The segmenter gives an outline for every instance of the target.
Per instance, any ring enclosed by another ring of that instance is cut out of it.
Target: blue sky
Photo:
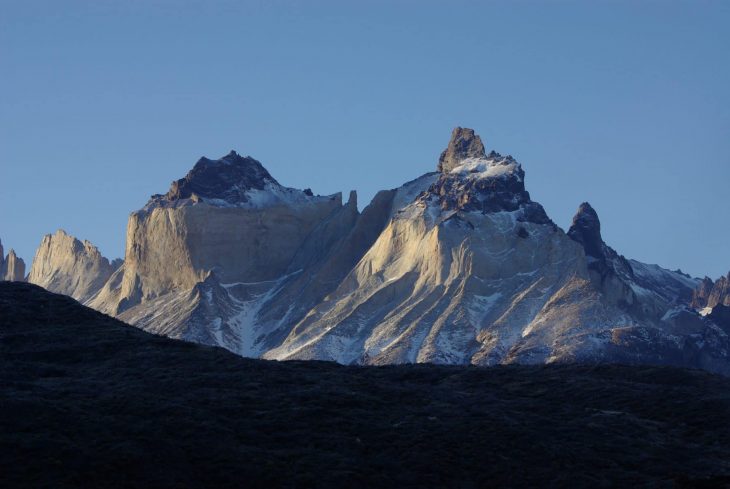
[[[0,238],[29,262],[42,236],[60,227],[97,245],[109,258],[123,255],[127,215],[144,204],[151,194],[167,191],[171,181],[184,175],[200,156],[219,157],[234,149],[259,159],[281,183],[323,194],[357,189],[361,207],[380,189],[391,188],[433,169],[454,125],[474,127],[490,149],[515,156],[524,166],[528,191],[565,230],[580,202],[588,200],[600,214],[605,240],[625,256],[714,278],[730,270],[730,28],[730,2],[548,2],[370,1],[366,2],[88,1],[0,1]]]

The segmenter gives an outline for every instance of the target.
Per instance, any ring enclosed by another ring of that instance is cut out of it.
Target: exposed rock
[[[589,203],[583,202],[579,207],[575,215],[571,226],[568,232],[568,236],[581,244],[586,252],[586,255],[605,262],[606,258],[605,244],[602,238],[600,221],[596,212]]]
[[[440,172],[424,175],[398,188],[379,193],[360,215],[354,191],[344,206],[340,195],[324,196],[282,186],[255,160],[232,154],[218,160],[202,160],[164,196],[154,196],[143,209],[129,216],[125,261],[89,304],[148,331],[226,348],[241,355],[277,359],[314,359],[367,364],[422,362],[462,364],[534,363],[611,361],[691,365],[725,373],[729,367],[722,329],[685,306],[698,281],[683,274],[626,259],[604,243],[597,214],[587,203],[581,206],[568,235],[555,225],[525,189],[523,168],[512,157],[486,152],[474,131],[457,128],[439,164]]]
[[[357,194],[351,191],[348,203],[343,206],[341,195],[315,196],[310,192],[283,187],[255,160],[232,154],[218,160],[203,160],[164,197],[155,197],[141,210],[132,214],[128,224],[126,256],[122,270],[114,276],[90,305],[146,329],[173,337],[222,346],[241,354],[255,356],[288,327],[331,291],[364,252],[359,249],[377,236],[368,237],[358,225]]]
[[[635,268],[602,241],[597,214],[588,205],[582,206],[570,237],[554,225],[524,189],[524,171],[511,157],[503,158],[493,152],[482,158],[468,158],[438,176],[435,182],[397,213],[372,246],[333,293],[296,324],[282,344],[263,354],[265,358],[334,360],[343,363],[379,364],[413,362],[475,364],[604,361],[692,364],[716,371],[728,371],[728,361],[721,356],[723,341],[700,317],[687,310],[672,309],[695,286],[693,279],[659,267],[636,263]],[[676,343],[678,338],[693,343],[689,346]],[[688,350],[697,353],[690,361],[686,357]]]
[[[269,185],[278,185],[278,183],[258,161],[250,157],[242,157],[233,150],[229,154],[217,160],[212,160],[202,157],[185,177],[174,182],[164,199],[171,201],[186,199],[190,198],[194,195],[204,198],[222,200],[232,204],[248,202],[251,197],[246,193],[251,190],[263,190]]]
[[[568,233],[569,237],[582,245],[586,256],[591,279],[595,286],[603,295],[606,300],[631,313],[636,319],[653,321],[661,319],[670,308],[688,303],[693,289],[698,281],[678,271],[671,271],[655,265],[649,265],[633,260],[628,260],[605,243],[601,234],[601,225],[598,215],[589,203],[584,202],[579,207]]]
[[[540,205],[531,201],[523,186],[524,173],[516,161],[495,154],[467,159],[438,176],[435,182],[397,213],[370,249],[327,300],[316,306],[292,331],[282,345],[264,354],[268,358],[328,359],[344,363],[374,364],[416,362],[495,364],[516,361],[546,361],[552,354],[544,348],[557,328],[567,329],[585,319],[606,328],[609,321],[624,322],[622,314],[610,315],[590,289],[584,255],[579,245],[573,242],[546,217],[539,217]],[[549,317],[561,302],[557,298],[571,290],[583,290],[583,298],[571,310]]]
[[[476,135],[473,129],[457,127],[452,130],[451,138],[446,149],[441,154],[437,167],[438,172],[447,173],[456,167],[460,165],[462,161],[468,158],[485,158],[485,149],[480,137]]]
[[[4,250],[1,241],[0,244],[0,281],[25,281],[25,270],[26,266],[24,261],[16,255],[15,251],[11,248],[9,251],[7,256],[4,255]]]
[[[44,236],[35,255],[28,278],[29,282],[39,285],[53,292],[68,295],[83,303],[92,298],[104,285],[115,270],[115,266],[110,263],[93,244],[85,240],[81,241],[59,229],[55,234]]]
[[[3,280],[12,281],[24,281],[25,275],[25,269],[26,267],[24,261],[16,255],[14,250],[10,249],[8,254],[3,264]]]
[[[606,245],[602,238],[600,221],[596,212],[586,201],[580,205],[567,234],[572,239],[582,245],[587,258],[588,268],[591,274],[591,278],[597,289],[601,291],[608,300],[620,307],[627,310],[633,307],[637,301],[636,294],[630,285],[634,279],[633,269],[627,260],[610,247]]]
[[[706,307],[708,299],[711,293],[715,283],[711,278],[705,276],[694,291],[692,295],[691,306],[697,309],[701,309]]]
[[[711,309],[718,305],[730,306],[730,273],[726,276],[720,277],[717,281],[713,282],[709,277],[705,277],[694,292],[691,301],[692,306],[698,309],[708,308]]]
[[[476,211],[484,213],[511,212],[521,209],[520,220],[543,224],[553,224],[539,203],[531,201],[529,193],[525,190],[524,179],[525,174],[520,164],[510,156],[505,157],[494,151],[486,155],[480,138],[470,129],[455,128],[452,134],[452,138],[446,150],[442,153],[438,167],[442,173],[425,194],[418,198],[422,201],[437,202],[442,211],[460,211],[469,212]]]

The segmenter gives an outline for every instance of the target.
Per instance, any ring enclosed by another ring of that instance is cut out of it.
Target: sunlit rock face
[[[87,241],[81,241],[59,229],[55,234],[44,236],[35,254],[28,278],[29,282],[43,287],[53,292],[68,295],[83,303],[91,299],[104,285],[118,266],[118,262],[112,263],[100,253],[98,249],[91,243]]]
[[[382,191],[362,213],[358,212],[356,194],[352,192],[347,203],[343,205],[341,195],[315,196],[308,190],[303,191],[282,186],[254,159],[232,153],[218,160],[201,159],[186,177],[175,182],[167,194],[154,196],[144,208],[129,217],[125,264],[92,302],[92,306],[146,329],[174,337],[223,346],[244,355],[257,356],[286,335],[289,328],[338,284],[376,238],[389,219],[398,191]]]
[[[594,314],[583,322],[603,326],[608,322],[622,324],[629,320],[619,315],[613,317],[603,310],[597,293],[591,289],[583,249],[549,220],[539,204],[532,202],[524,187],[524,172],[517,161],[493,152],[487,155],[473,131],[457,128],[440,160],[434,182],[398,211],[378,239],[334,293],[296,325],[283,344],[265,355],[270,358],[313,358],[334,360],[344,363],[388,363],[421,362],[494,364],[514,361],[545,362],[557,352],[544,347],[546,338],[560,335],[554,330],[579,324],[583,310]],[[551,312],[564,306],[556,299],[573,294],[569,323],[565,313],[552,318]]]
[[[428,188],[396,212],[378,239],[333,293],[296,325],[281,345],[263,355],[274,359],[324,359],[347,363],[379,364],[413,362],[476,364],[605,361],[694,364],[717,370],[728,368],[718,344],[727,345],[727,339],[682,302],[697,284],[695,279],[651,265],[625,260],[602,241],[597,214],[586,203],[581,208],[568,235],[558,228],[525,189],[523,168],[514,158],[486,152],[474,132],[457,127],[438,164],[439,174]],[[708,349],[702,338],[709,339],[716,345]]]

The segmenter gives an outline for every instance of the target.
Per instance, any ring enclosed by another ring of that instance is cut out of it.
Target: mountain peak
[[[588,202],[583,202],[579,207],[573,219],[572,224],[568,232],[568,236],[583,245],[587,255],[597,258],[603,256],[603,244],[600,221],[597,213]]]
[[[262,190],[270,183],[278,186],[278,182],[273,178],[260,162],[249,156],[243,157],[233,150],[225,156],[216,160],[212,160],[205,157],[200,158],[193,168],[185,177],[173,182],[170,189],[164,198],[170,201],[190,198],[194,195],[205,198],[220,199],[232,204],[246,201],[245,191],[254,189]]]
[[[437,170],[443,173],[447,173],[457,166],[464,160],[468,158],[485,158],[486,154],[484,146],[480,137],[476,135],[473,129],[467,128],[457,127],[452,130],[451,138],[447,147],[442,153],[439,159]]]

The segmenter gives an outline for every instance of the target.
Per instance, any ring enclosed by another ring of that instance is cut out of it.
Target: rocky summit
[[[452,132],[451,138],[446,149],[442,153],[438,161],[437,170],[443,173],[448,173],[453,169],[461,164],[464,160],[472,158],[478,159],[485,158],[485,148],[480,137],[476,135],[473,129],[457,127]]]
[[[275,186],[279,185],[262,165],[255,159],[238,155],[234,150],[227,155],[217,160],[212,160],[202,157],[185,177],[173,182],[169,191],[163,196],[166,201],[174,201],[198,197],[226,202],[230,204],[247,203],[251,198],[248,192],[255,190],[263,190],[268,186]]]
[[[232,152],[219,159],[202,158],[165,193],[155,195],[129,218],[124,263],[116,266],[104,262],[89,244],[78,245],[62,236],[43,243],[31,269],[31,281],[82,300],[90,306],[150,332],[227,349],[242,356],[275,359],[331,360],[344,364],[440,363],[481,365],[567,363],[618,363],[685,366],[730,374],[730,328],[719,305],[727,305],[726,281],[701,281],[680,272],[626,258],[604,241],[598,212],[586,202],[580,205],[569,231],[562,230],[527,190],[525,169],[515,158],[487,149],[473,129],[457,127],[436,163],[436,168],[394,189],[382,191],[360,212],[354,191],[345,203],[341,194],[323,196],[281,185],[257,160]]]

